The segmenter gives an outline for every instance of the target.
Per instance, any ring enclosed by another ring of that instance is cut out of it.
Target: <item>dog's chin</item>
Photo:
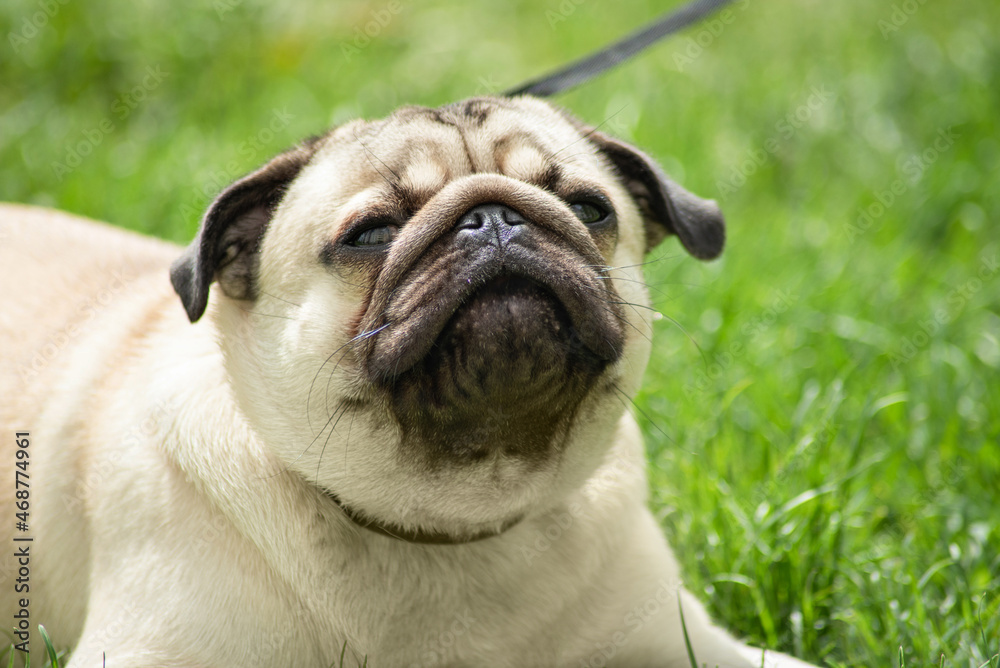
[[[561,438],[578,407],[608,363],[585,347],[566,308],[548,288],[523,277],[504,277],[493,280],[474,293],[449,320],[426,355],[394,381],[390,390],[393,409],[404,431],[406,444],[438,464],[474,462],[503,454],[541,463],[558,451]]]

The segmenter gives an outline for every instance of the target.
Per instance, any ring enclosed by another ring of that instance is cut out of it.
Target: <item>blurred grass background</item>
[[[940,666],[998,666],[1000,647],[1000,247],[1000,9],[994,0],[770,3],[739,0],[725,19],[698,27],[558,101],[578,115],[646,148],[688,189],[721,201],[730,225],[725,258],[708,265],[689,259],[672,240],[657,249],[647,270],[656,307],[680,325],[661,320],[644,391],[638,399],[651,457],[653,501],[694,590],[702,592],[721,622],[750,640],[832,666],[900,666]],[[621,36],[675,4],[642,0],[625,5],[583,0],[484,2],[407,1],[266,3],[259,0],[157,1],[6,0],[0,7],[0,199],[53,206],[180,242],[191,239],[202,210],[224,185],[300,138],[356,116],[380,117],[402,103],[437,105],[475,94],[495,93]]]

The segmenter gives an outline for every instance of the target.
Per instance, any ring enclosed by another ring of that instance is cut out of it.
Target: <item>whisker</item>
[[[616,382],[612,382],[611,386],[618,392],[620,396],[625,398],[638,413],[643,417],[672,444],[676,444],[676,441],[666,432],[644,411],[639,406],[629,395],[620,388]]]
[[[643,304],[638,304],[626,301],[619,301],[609,300],[606,302],[610,304],[623,305],[628,306],[634,309],[645,309],[654,313],[658,313],[659,311],[653,307]]]
[[[356,416],[357,412],[352,412],[352,418],[350,424],[348,428],[348,432],[346,437],[344,455],[344,470],[345,476],[348,472],[347,470],[348,466],[348,453],[351,440],[351,435],[353,427],[354,420]]]
[[[640,308],[644,308],[656,313],[660,312],[649,306],[623,301],[618,301],[610,299],[595,288],[587,286],[580,286],[586,289],[591,290],[604,305],[602,308],[608,313],[614,317],[621,323],[631,327],[644,338],[652,344],[651,333],[642,332],[637,326],[615,310],[607,306],[612,304],[628,306],[637,311]]]
[[[708,360],[703,350],[697,341],[683,326],[679,321],[672,317],[653,307],[627,302],[617,302],[609,300],[604,300],[608,303],[627,305],[634,309],[639,308],[645,308],[655,313],[659,313],[662,317],[680,330],[689,341],[695,347],[703,361],[707,364]],[[647,335],[639,330],[639,329],[626,320],[622,320],[630,325],[638,332],[643,335],[646,340],[652,342],[651,335]]]
[[[667,260],[680,258],[684,256],[678,254],[673,255],[664,255],[635,264],[619,266],[597,265],[590,265],[591,268],[597,269],[602,273],[606,273],[612,271],[639,267],[643,267]]]
[[[668,293],[657,286],[682,286],[688,288],[706,288],[704,284],[686,282],[682,281],[668,281],[664,280],[653,283],[624,276],[594,276],[597,280],[629,282],[644,286],[653,292],[663,296],[669,300],[677,299],[679,295],[675,293]]]
[[[282,301],[288,304],[301,308],[301,304],[296,303],[285,299],[264,291],[261,291],[261,295],[262,294],[277,300]]]
[[[331,423],[336,415],[336,411],[333,411],[327,420],[325,425],[304,450],[291,462],[284,466],[282,470],[277,472],[270,476],[265,476],[264,479],[267,479],[275,477],[280,474],[289,471],[291,465],[293,465],[298,462],[319,438],[319,437]],[[346,411],[349,406],[346,402],[341,410],[341,414]],[[331,429],[331,436],[333,432]],[[329,439],[328,435],[327,442]],[[336,426],[334,425],[334,430]]]
[[[594,293],[603,301],[608,304],[626,305],[635,308],[642,308],[653,312],[657,312],[657,309],[644,304],[638,304],[622,300],[623,301],[618,301],[607,298],[604,290],[584,285],[579,286]]]
[[[708,363],[707,358],[703,350],[697,341],[683,326],[679,321],[656,308],[642,304],[637,304],[625,301],[617,301],[606,298],[604,295],[598,295],[601,301],[606,304],[613,304],[629,306],[635,310],[642,308],[661,315],[665,319],[679,329],[694,346],[705,363]],[[632,323],[625,318],[615,313],[614,309],[606,308],[605,311],[614,316],[621,322],[630,326],[648,341],[652,342],[651,334],[644,333]],[[580,286],[586,289],[596,293],[598,289],[588,286]]]
[[[583,140],[588,138],[625,109],[629,105],[626,103],[620,108],[586,133],[579,138],[568,144],[554,154],[553,153],[553,158],[559,155],[563,151]]]
[[[320,366],[311,382],[307,397],[306,413],[308,427],[312,430],[309,407],[312,393],[314,389],[316,381],[323,369],[338,352],[382,331],[392,324],[387,322],[382,326],[370,331],[360,333],[332,352]],[[336,370],[343,358],[337,361],[331,374]]]
[[[335,411],[328,419],[324,426],[320,431],[299,455],[291,462],[283,466],[281,470],[277,471],[273,474],[268,476],[262,476],[262,479],[270,479],[289,471],[291,466],[298,462],[318,439],[321,434],[325,431],[327,426],[329,426],[335,414]]]
[[[400,195],[402,194],[399,184],[401,180],[398,174],[376,155],[371,150],[360,138],[355,128],[354,133],[354,137],[362,147],[371,166],[386,182],[392,189],[395,194]],[[391,180],[376,166],[372,160],[373,156],[395,179],[395,182]]]
[[[243,308],[241,306],[241,310],[247,313],[255,315],[274,318],[285,319],[289,320],[296,321],[298,318],[273,314],[268,314]]]
[[[349,403],[344,403],[339,410],[339,415],[333,424],[327,437],[325,440],[318,459],[316,471],[316,479],[320,480],[320,470],[323,456],[332,436],[335,432],[336,428],[343,416],[344,416],[351,406]],[[331,419],[338,413],[335,410],[331,415]],[[311,443],[302,454],[303,454],[313,445]]]
[[[630,327],[648,342],[652,343],[651,336],[639,329],[636,325],[607,305],[610,301],[603,298],[601,307],[609,314],[616,319],[622,324]]]
[[[694,346],[705,364],[708,365],[708,360],[703,350],[695,338],[674,318],[661,312],[662,317],[677,327]]]

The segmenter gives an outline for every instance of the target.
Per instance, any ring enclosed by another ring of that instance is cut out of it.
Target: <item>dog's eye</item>
[[[603,221],[608,216],[608,212],[601,207],[591,202],[577,202],[570,205],[571,210],[582,223],[589,225]]]
[[[351,237],[347,242],[348,245],[359,247],[368,247],[383,246],[389,244],[395,237],[399,230],[398,225],[387,224],[362,230]]]

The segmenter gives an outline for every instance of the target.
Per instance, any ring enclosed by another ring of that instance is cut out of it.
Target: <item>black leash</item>
[[[628,59],[671,34],[691,25],[730,3],[733,0],[694,0],[660,19],[648,27],[635,32],[598,52],[583,58],[559,70],[506,91],[502,96],[512,96],[526,94],[542,97],[548,97],[581,84]]]

